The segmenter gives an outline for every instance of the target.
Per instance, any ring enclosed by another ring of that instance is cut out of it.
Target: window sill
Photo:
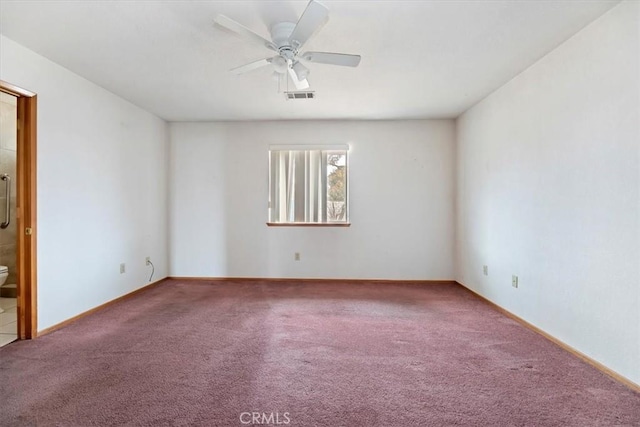
[[[298,222],[280,223],[266,222],[267,226],[272,227],[350,227],[351,223],[347,222],[323,223],[306,223]]]

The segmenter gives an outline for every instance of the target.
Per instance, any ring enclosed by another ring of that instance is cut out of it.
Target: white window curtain
[[[270,222],[326,222],[327,184],[327,157],[325,152],[321,150],[270,150],[271,159],[270,178],[272,200],[270,200]]]

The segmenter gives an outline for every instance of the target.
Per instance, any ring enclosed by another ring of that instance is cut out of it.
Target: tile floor
[[[0,298],[0,309],[3,310],[0,314],[0,347],[5,345],[17,339],[17,298]]]

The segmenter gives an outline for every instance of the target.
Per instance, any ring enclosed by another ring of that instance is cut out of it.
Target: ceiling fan
[[[273,66],[275,72],[279,75],[288,74],[297,90],[307,89],[309,85],[307,77],[311,71],[300,61],[314,62],[334,65],[356,67],[360,63],[361,55],[323,52],[309,52],[299,53],[302,47],[316,31],[324,25],[328,19],[328,9],[320,3],[314,0],[310,0],[305,10],[297,23],[281,22],[272,26],[270,41],[239,23],[223,15],[218,15],[215,19],[215,23],[247,39],[277,53],[274,56],[258,60],[229,70],[235,74],[240,74],[269,65]]]

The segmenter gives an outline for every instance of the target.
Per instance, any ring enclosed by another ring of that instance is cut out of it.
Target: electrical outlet
[[[125,263],[121,263],[120,266],[120,274],[124,274],[126,269],[125,267]]]
[[[488,276],[488,267],[489,266],[485,265],[483,267],[483,274],[486,276]]]
[[[518,288],[518,276],[514,275],[512,275],[512,287],[517,288]]]
[[[301,253],[297,252],[294,255],[294,260],[296,261],[300,261],[300,254]]]
[[[145,259],[145,265],[149,266],[151,263],[150,257],[147,256]]]

